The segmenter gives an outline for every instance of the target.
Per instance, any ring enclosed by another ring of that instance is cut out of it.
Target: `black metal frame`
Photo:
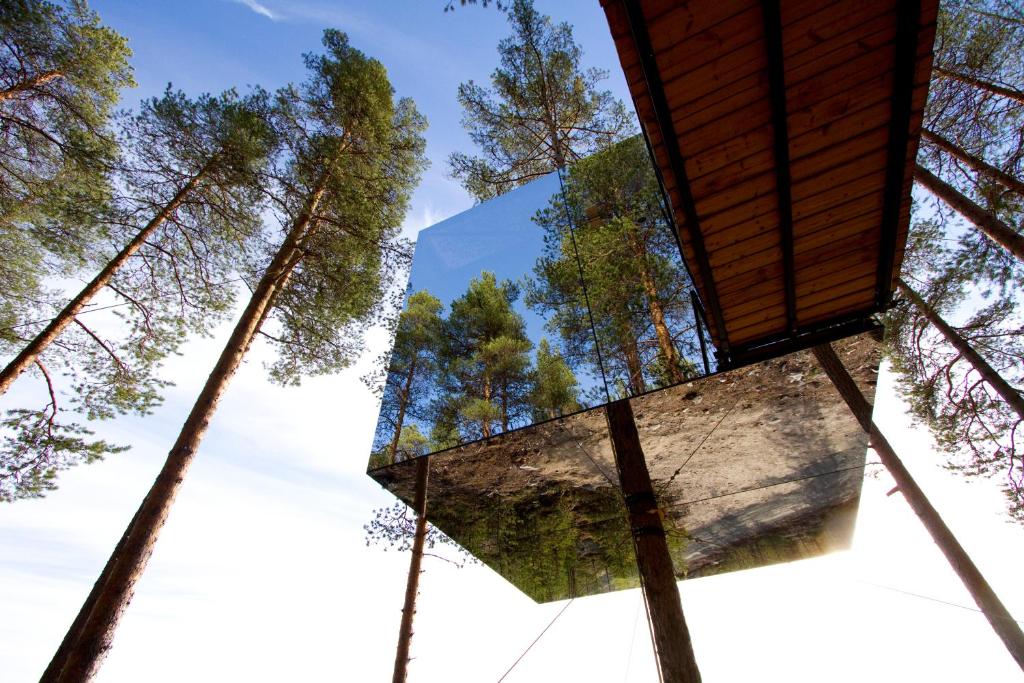
[[[787,108],[787,98],[784,71],[781,12],[779,0],[763,0],[762,4],[765,32],[771,108],[779,222],[783,257],[783,270],[787,328],[792,335],[796,335],[798,327],[796,305],[794,244]]]
[[[876,287],[876,305],[879,310],[885,310],[891,304],[893,272],[902,201],[910,139],[909,131],[913,105],[914,76],[916,69],[916,56],[919,37],[921,10],[921,0],[901,0],[897,4],[897,26],[895,46],[896,53],[893,80],[893,89],[882,219],[880,230],[880,255]]]

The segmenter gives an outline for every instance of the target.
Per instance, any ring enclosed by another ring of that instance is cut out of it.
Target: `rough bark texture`
[[[61,72],[54,70],[41,73],[29,78],[14,84],[6,89],[0,90],[0,102],[4,102],[20,93],[32,90],[64,76]]]
[[[933,174],[921,165],[917,165],[915,171],[915,179],[933,193],[979,228],[984,234],[1018,258],[1024,261],[1024,236],[1002,221],[993,213],[976,204],[953,187]]]
[[[420,457],[417,462],[417,473],[416,494],[414,506],[417,519],[410,561],[410,566],[400,629],[393,676],[393,683],[405,683],[407,676],[407,668],[413,632],[412,628],[414,619],[425,537],[427,532],[426,508],[427,504],[426,490],[429,470],[429,457]]]
[[[974,368],[981,376],[1020,416],[1024,419],[1024,396],[1006,381],[976,350],[909,286],[901,279],[897,279],[897,286],[924,315],[927,319],[943,336]]]
[[[146,241],[189,195],[201,181],[207,170],[207,166],[189,180],[177,193],[147,224],[64,308],[43,330],[38,333],[0,373],[0,396],[4,395],[12,384],[74,320],[84,307],[111,281],[118,271],[142,246]]]
[[[660,351],[667,370],[672,383],[683,382],[685,378],[680,367],[680,359],[665,318],[664,311],[653,280],[645,266],[641,274],[641,279],[647,295],[649,312],[656,334]]]
[[[312,216],[323,194],[323,189],[317,189],[311,195],[304,210],[295,220],[288,234],[254,292],[186,421],[159,474],[98,580],[96,595],[90,595],[72,627],[79,626],[77,633],[68,633],[74,643],[64,649],[62,662],[56,655],[40,682],[80,683],[92,680],[111,646],[116,628],[133,595],[135,586],[144,571],[160,532],[219,402],[267,315],[276,295],[284,285],[299,260],[301,247],[313,226]]]
[[[1024,92],[1002,86],[958,72],[935,66],[933,72],[945,78],[959,81],[977,88],[1015,101],[1024,104]]]
[[[872,448],[877,452],[883,464],[893,477],[908,503],[920,519],[1004,644],[1020,667],[1024,670],[1024,632],[1005,607],[971,559],[941,518],[872,420],[872,407],[829,344],[814,347],[816,358],[865,431],[869,434]]]
[[[922,129],[922,137],[931,144],[961,161],[976,171],[995,180],[1007,188],[1024,196],[1024,183],[1012,175],[988,163],[982,159],[968,152],[959,146],[939,134],[927,129]]]
[[[701,678],[694,655],[662,522],[629,400],[612,402],[606,406],[608,428],[632,532],[637,564],[648,608],[656,654],[664,683],[699,683]]]

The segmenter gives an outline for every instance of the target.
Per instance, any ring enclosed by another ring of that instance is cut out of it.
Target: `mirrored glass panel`
[[[541,603],[637,586],[635,560],[603,411],[592,410],[428,456],[427,516],[430,522],[532,598]],[[379,482],[408,503],[414,501],[417,461],[410,460],[372,472]]]
[[[666,216],[664,202],[642,138],[636,137],[421,231],[418,238],[404,309],[398,321],[370,463],[371,469],[462,445],[703,375],[696,320],[690,304],[692,287]]]
[[[867,437],[808,350],[674,387],[630,400],[658,503],[672,529],[686,541],[672,552],[676,574],[690,578],[811,557],[850,545],[865,466]],[[873,396],[879,358],[878,342],[868,333],[833,344],[869,399]]]
[[[865,466],[867,438],[808,350],[629,399],[677,578],[682,580],[810,557],[850,546]],[[604,408],[595,408],[429,456],[428,519],[466,549],[538,602],[638,587],[635,556]],[[873,396],[880,353],[877,339],[869,332],[833,345],[869,400]],[[417,461],[409,460],[370,472],[381,484],[410,504],[414,498]]]

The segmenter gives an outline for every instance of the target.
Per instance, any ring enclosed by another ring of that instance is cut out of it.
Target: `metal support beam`
[[[677,584],[661,518],[629,401],[625,399],[606,405],[606,416],[621,486],[627,508],[638,569],[652,627],[655,651],[665,683],[697,683],[701,680],[684,616]]]
[[[423,551],[427,528],[426,510],[427,502],[427,487],[430,457],[426,456],[417,459],[416,464],[417,469],[414,508],[416,516],[416,524],[406,591],[393,675],[393,683],[405,683],[411,643],[413,621],[416,609],[416,603]]]
[[[816,358],[864,430],[869,434],[871,445],[896,482],[898,488],[931,535],[979,607],[1020,667],[1024,671],[1024,632],[999,599],[970,557],[944,522],[872,420],[872,408],[829,343],[814,347]]]
[[[921,0],[901,0],[897,5],[897,19],[891,112],[880,241],[879,266],[876,285],[876,305],[881,310],[885,310],[891,302],[893,272],[904,185],[911,178],[908,174],[908,158],[911,139],[909,129],[912,115],[914,80],[921,9]]]
[[[783,261],[784,290],[786,310],[787,330],[794,337],[797,333],[796,291],[795,286],[794,243],[788,123],[786,87],[785,83],[781,9],[779,0],[762,0],[773,131],[773,148],[775,161],[776,189]]]
[[[704,315],[704,311],[696,291],[690,290],[692,312],[694,315],[696,330],[699,342],[705,375],[711,374],[706,342],[704,336],[704,326],[703,321]]]

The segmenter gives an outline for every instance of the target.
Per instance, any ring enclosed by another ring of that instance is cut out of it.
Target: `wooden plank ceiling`
[[[704,306],[720,363],[729,365],[788,352],[796,347],[853,334],[872,325],[870,317],[890,304],[893,277],[898,273],[908,230],[913,166],[931,69],[937,0],[602,0],[624,73],[673,210],[683,252]]]

